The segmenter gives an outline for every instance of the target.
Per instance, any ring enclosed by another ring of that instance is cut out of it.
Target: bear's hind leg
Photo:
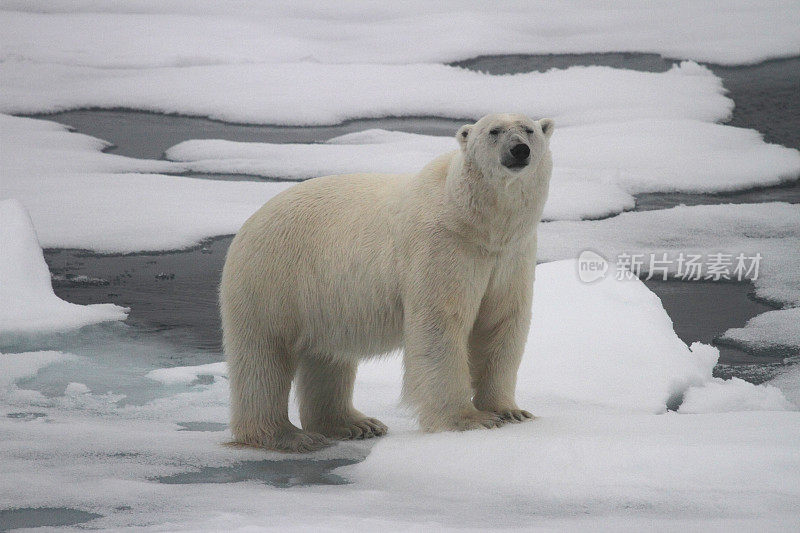
[[[368,417],[354,408],[352,404],[352,396],[357,367],[357,362],[342,361],[323,356],[308,355],[299,361],[297,388],[302,426],[305,430],[319,433],[334,439],[345,440],[370,438],[386,434],[388,428],[377,419]]]
[[[323,435],[302,430],[293,425],[288,418],[288,398],[295,367],[294,357],[282,352],[272,343],[262,340],[249,345],[239,342],[231,342],[226,338],[231,396],[231,427],[236,443],[260,447],[283,452],[308,452],[317,450],[331,444]]]

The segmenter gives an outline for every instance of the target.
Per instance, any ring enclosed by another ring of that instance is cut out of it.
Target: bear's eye
[[[500,129],[499,128],[495,128],[489,131],[491,132],[488,132],[492,135],[497,135],[500,133]]]
[[[529,128],[525,128],[525,132],[528,134],[532,134],[534,132],[533,130]]]

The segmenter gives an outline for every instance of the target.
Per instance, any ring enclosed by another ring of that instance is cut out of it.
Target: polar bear
[[[434,159],[416,175],[354,174],[322,177],[305,181],[272,198],[244,224],[228,249],[220,290],[224,346],[228,361],[231,395],[231,429],[237,443],[293,452],[313,451],[329,444],[329,439],[367,438],[386,434],[387,426],[353,408],[352,395],[358,360],[404,348],[403,398],[416,410],[421,428],[431,431],[489,428],[533,418],[515,403],[516,375],[529,328],[536,252],[536,232],[546,199],[552,167],[549,142],[554,126],[552,119],[533,120],[518,114],[495,114],[460,128],[456,136],[460,149]],[[295,378],[302,430],[293,425],[288,418],[288,396]]]

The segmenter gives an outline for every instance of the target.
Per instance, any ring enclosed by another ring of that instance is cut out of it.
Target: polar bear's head
[[[525,171],[531,172],[537,168],[544,155],[549,152],[549,140],[554,130],[554,122],[547,118],[536,121],[519,114],[492,114],[484,117],[474,124],[462,126],[456,136],[466,161],[474,165],[486,176],[494,176],[501,172],[517,175]]]

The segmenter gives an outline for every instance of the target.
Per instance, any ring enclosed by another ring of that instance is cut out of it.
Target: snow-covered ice
[[[578,257],[581,252],[588,249],[595,250],[612,262],[621,254],[644,254],[641,272],[648,272],[651,253],[659,261],[667,253],[666,266],[671,276],[676,276],[680,263],[677,259],[680,254],[700,254],[707,260],[710,254],[731,254],[731,260],[740,253],[750,258],[761,254],[757,278],[753,281],[756,297],[790,309],[766,313],[751,320],[742,328],[737,328],[725,333],[724,337],[757,351],[769,347],[799,349],[798,332],[800,325],[795,308],[800,306],[800,205],[784,203],[762,203],[758,204],[740,204],[681,206],[665,210],[625,213],[605,220],[579,222],[561,221],[544,224],[539,229],[539,259],[544,261]]]
[[[800,366],[795,364],[784,369],[770,381],[772,384],[781,389],[785,397],[794,403],[795,405],[800,406]]]
[[[181,383],[190,383],[198,379],[198,376],[223,376],[227,375],[227,369],[224,362],[220,362],[190,367],[176,367],[156,369],[145,375],[150,379],[169,385]]]
[[[695,192],[716,192],[771,185],[800,176],[800,151],[764,142],[761,135],[753,130],[692,120],[660,120],[612,121],[586,126],[558,126],[550,145],[555,157],[554,180],[580,179],[615,185],[630,193],[678,191]],[[454,136],[436,136],[372,129],[333,138],[324,143],[307,144],[240,142],[210,139],[185,141],[168,149],[165,154],[168,159],[181,162],[195,172],[241,174],[297,179],[353,172],[411,173],[417,171],[438,155],[456,148]]]
[[[60,63],[112,68],[174,67],[215,64],[243,64],[310,61],[322,63],[405,63],[444,62],[492,54],[550,54],[614,52],[645,52],[723,64],[755,63],[770,58],[800,54],[800,8],[793,0],[736,1],[691,0],[650,2],[645,6],[634,0],[599,3],[591,0],[556,3],[541,1],[516,1],[497,3],[451,0],[433,3],[422,0],[389,4],[360,0],[326,6],[312,0],[261,2],[256,0],[219,3],[212,0],[181,0],[106,2],[87,0],[58,3],[41,0],[10,0],[3,3],[2,59],[17,58],[42,63]]]
[[[768,412],[701,415],[621,416],[603,411],[579,411],[544,417],[532,424],[507,427],[491,436],[479,434],[400,435],[377,444],[365,461],[343,470],[357,487],[374,490],[383,497],[414,513],[414,520],[436,522],[441,511],[463,519],[452,525],[471,526],[496,521],[496,526],[534,527],[552,520],[562,529],[620,530],[617,521],[627,525],[624,530],[665,529],[660,522],[666,516],[679,521],[666,529],[672,529],[684,519],[692,523],[687,529],[710,528],[704,522],[724,518],[744,520],[758,518],[765,527],[773,520],[797,524],[798,473],[796,467],[797,414]],[[643,527],[625,519],[644,518],[654,521]]]
[[[737,345],[744,346],[757,353],[783,354],[800,355],[800,303],[794,302],[799,307],[769,311],[756,316],[751,319],[741,328],[732,328],[726,331],[721,337],[723,341]]]
[[[407,410],[398,406],[402,368],[398,357],[369,361],[359,370],[354,405],[390,424],[390,435],[377,441],[344,443],[311,456],[323,470],[326,459],[367,460],[332,472],[350,485],[302,486],[303,471],[311,466],[272,452],[224,447],[228,431],[186,431],[187,423],[227,423],[228,388],[224,363],[162,369],[140,364],[137,389],[150,391],[149,399],[129,404],[113,389],[123,365],[109,365],[105,371],[112,391],[95,392],[93,369],[103,354],[35,352],[0,355],[0,403],[0,457],[5,469],[0,498],[7,507],[68,507],[102,514],[91,526],[107,528],[130,526],[159,529],[234,529],[253,525],[279,529],[377,527],[579,527],[586,524],[609,528],[678,521],[696,526],[723,523],[780,527],[800,520],[795,502],[800,493],[800,457],[796,452],[800,415],[773,384],[758,386],[711,378],[716,349],[698,344],[690,349],[677,338],[659,301],[639,280],[607,280],[587,286],[578,280],[573,260],[538,265],[533,327],[520,373],[518,400],[540,417],[535,421],[494,430],[428,435],[419,433]],[[683,395],[704,414],[663,413],[668,400]],[[258,479],[300,485],[287,490],[266,485]],[[281,464],[289,464],[299,479],[281,473]]]
[[[30,218],[22,205],[16,200],[0,200],[0,336],[62,331],[105,321],[125,320],[128,309],[111,304],[78,305],[67,302],[57,297],[53,292],[49,270],[41,250]]]
[[[0,199],[15,198],[29,211],[41,246],[45,248],[74,248],[113,253],[186,248],[212,236],[235,233],[246,219],[267,200],[291,184],[285,183],[225,182],[155,174],[149,172],[179,172],[186,170],[179,164],[166,161],[134,159],[100,152],[108,144],[98,139],[68,131],[64,126],[48,121],[0,115],[0,174]]]
[[[710,382],[705,383],[700,387],[692,387],[685,391],[679,410],[680,413],[697,413],[747,411],[778,411],[796,408],[786,397],[780,389],[772,384],[762,385],[755,385],[738,378],[732,378],[728,380],[716,379]]]
[[[671,321],[664,310],[658,297],[637,280],[619,281],[611,277],[589,286],[579,280],[574,261],[562,261],[537,265],[533,313],[535,326],[531,329],[518,381],[519,401],[523,404],[535,393],[571,401],[612,406],[655,413],[661,412],[689,386],[702,384],[709,379],[719,354],[715,348],[697,343],[688,348],[674,333]],[[601,332],[618,331],[622,323],[625,329],[625,335],[610,335]],[[586,334],[588,326],[598,334]],[[574,306],[575,311],[567,312],[567,306]]]
[[[597,218],[621,212],[634,206],[633,195],[648,192],[684,191],[689,192],[716,192],[771,185],[800,176],[800,151],[764,142],[757,131],[687,119],[660,120],[611,121],[585,126],[558,126],[551,143],[554,159],[553,177],[544,216],[546,220]],[[255,175],[269,177],[301,179],[324,175],[357,172],[414,173],[439,155],[456,148],[454,138],[381,130],[367,130],[330,139],[325,143],[309,144],[236,142],[223,140],[190,140],[169,148],[165,154],[168,159],[181,162],[195,172]]]
[[[60,111],[81,108],[125,108],[204,117],[232,122],[284,125],[329,125],[355,118],[378,118],[388,116],[430,116],[473,119],[502,110],[520,112],[533,117],[552,117],[563,125],[613,120],[690,118],[711,122],[728,117],[734,104],[724,93],[721,82],[708,68],[686,61],[661,74],[595,66],[497,76],[439,64],[384,65],[368,64],[333,65],[310,62],[299,64],[246,64],[138,69],[112,69],[44,64],[8,59],[0,64],[0,112],[16,114]]]
[[[301,144],[244,143],[221,140],[189,140],[172,147],[165,152],[167,158],[180,162],[195,172],[241,174],[293,179],[302,179],[326,175],[363,172],[394,173],[414,173],[440,155],[456,148],[454,137],[431,136],[400,132],[371,129],[334,138],[325,143]],[[634,207],[634,197],[611,182],[602,179],[603,171],[597,174],[563,167],[560,161],[554,171],[544,215],[545,219],[568,219],[597,218],[617,213]]]

